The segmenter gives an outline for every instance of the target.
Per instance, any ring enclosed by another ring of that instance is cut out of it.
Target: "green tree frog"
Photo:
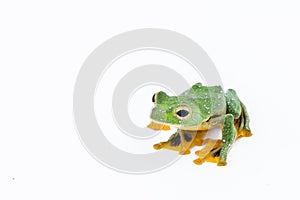
[[[196,164],[201,164],[204,162],[210,162],[217,163],[218,166],[225,166],[227,163],[227,156],[231,147],[236,140],[242,137],[250,137],[252,134],[249,125],[249,118],[246,107],[240,100],[236,93],[233,89],[229,89],[225,93],[221,86],[204,86],[200,83],[198,83],[178,96],[168,96],[165,92],[161,91],[153,95],[152,102],[155,103],[150,116],[151,122],[147,127],[156,130],[170,130],[170,126],[177,128],[177,131],[170,137],[168,141],[158,143],[153,146],[157,150],[163,148],[178,151],[181,155],[189,154],[192,147],[197,146],[204,146],[202,149],[195,152],[198,157],[194,162]],[[222,131],[222,138],[215,140],[205,138],[207,131],[217,126],[221,127]]]

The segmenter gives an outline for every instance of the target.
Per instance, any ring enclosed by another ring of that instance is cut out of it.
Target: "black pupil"
[[[157,94],[154,94],[152,98],[152,102],[155,103],[155,95]]]
[[[183,110],[179,110],[176,114],[181,117],[186,117],[189,113],[189,111],[182,109]]]

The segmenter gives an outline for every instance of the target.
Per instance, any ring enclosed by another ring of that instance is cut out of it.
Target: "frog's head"
[[[153,95],[152,100],[155,106],[152,110],[150,118],[153,120],[148,126],[149,128],[156,129],[160,129],[167,130],[169,129],[168,125],[173,125],[177,127],[191,127],[199,125],[202,120],[200,115],[199,108],[195,102],[191,98],[184,96],[169,96],[164,92],[161,91]]]

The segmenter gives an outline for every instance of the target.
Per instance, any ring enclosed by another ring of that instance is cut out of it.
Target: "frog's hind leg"
[[[251,130],[249,124],[249,116],[245,105],[241,102],[240,101],[241,107],[242,109],[241,114],[239,118],[235,120],[235,125],[237,132],[237,139],[238,139],[242,137],[251,137],[252,135]]]
[[[234,118],[234,123],[237,133],[237,138],[235,139],[238,139],[242,137],[250,137],[252,134],[249,125],[249,116],[245,105],[241,102],[236,93],[233,89],[229,89],[225,94],[227,106],[227,112],[228,114],[232,114]]]
[[[223,123],[222,128],[222,140],[217,140],[207,139],[204,143],[207,145],[202,149],[195,152],[198,157],[194,162],[196,164],[201,164],[204,162],[210,162],[217,163],[218,166],[223,166],[227,164],[226,159],[227,161],[227,155],[231,147],[235,140],[241,137],[250,137],[252,134],[249,125],[249,117],[245,106],[239,99],[235,91],[230,88],[225,94],[227,106],[227,111],[226,115],[222,119]]]
[[[169,139],[168,141],[159,143],[154,145],[154,149],[158,150],[163,148],[166,149],[177,151],[182,155],[188,154],[190,153],[190,149],[195,146],[201,146],[203,143],[203,139],[208,131],[186,131],[178,129]]]

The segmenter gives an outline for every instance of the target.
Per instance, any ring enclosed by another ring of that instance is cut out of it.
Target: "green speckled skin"
[[[155,100],[155,106],[152,110],[150,118],[156,123],[171,125],[178,128],[177,132],[165,143],[169,142],[171,147],[173,144],[182,143],[184,140],[183,136],[188,137],[184,135],[186,131],[196,131],[207,130],[216,126],[220,126],[222,129],[222,141],[219,154],[219,158],[217,162],[218,166],[224,166],[227,162],[227,155],[230,148],[234,142],[238,137],[248,136],[252,136],[249,125],[249,117],[245,106],[242,104],[234,90],[229,89],[225,94],[220,86],[204,86],[200,83],[199,82],[178,96],[169,96],[165,93],[161,91],[154,96]],[[182,115],[184,110],[186,117],[182,119],[178,114]],[[182,112],[178,113],[178,110],[184,109]],[[177,137],[178,133],[180,135],[181,139]],[[246,130],[247,134],[243,134]],[[174,138],[178,140],[174,142]]]
[[[156,99],[156,105],[153,109],[150,117],[155,121],[174,125],[189,126],[199,126],[203,121],[207,121],[211,116],[218,114],[226,114],[226,101],[225,96],[221,87],[219,86],[213,86],[209,87],[200,85],[202,83],[198,83],[194,85],[193,84],[192,88],[184,92],[178,96],[169,96],[165,93],[161,91],[157,94]],[[188,106],[192,111],[192,115],[189,119],[185,120],[180,120],[174,115],[176,108],[182,105]]]

